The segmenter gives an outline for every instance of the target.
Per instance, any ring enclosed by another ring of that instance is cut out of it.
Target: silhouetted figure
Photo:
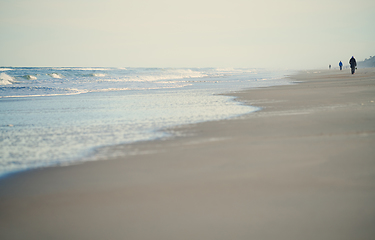
[[[354,74],[355,72],[355,71],[357,64],[355,59],[353,55],[352,57],[349,61],[349,62],[351,69],[351,73]]]
[[[343,64],[340,60],[339,64],[340,70],[342,70]]]
[[[331,65],[329,65],[329,69],[331,69]]]

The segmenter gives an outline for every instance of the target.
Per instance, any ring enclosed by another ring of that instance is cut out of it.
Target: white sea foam
[[[14,69],[8,68],[0,68],[0,71],[9,71]]]
[[[155,81],[173,79],[173,80],[178,79],[200,78],[203,78],[208,76],[207,74],[199,72],[197,72],[189,70],[182,70],[180,71],[176,71],[164,72],[163,74],[157,75],[159,74],[149,75],[141,75],[135,76],[130,78],[130,80],[135,81]]]
[[[0,85],[8,85],[13,83],[14,82],[14,78],[4,73],[1,73],[0,76]]]
[[[93,73],[92,76],[97,77],[104,77],[107,75],[103,73]]]
[[[62,75],[55,73],[54,73],[47,74],[53,78],[62,78]]]
[[[55,67],[51,68],[51,69],[59,71],[64,70],[71,70],[75,71],[73,70],[84,71],[102,71],[111,70],[111,68],[102,68],[86,67]]]
[[[33,75],[26,75],[25,78],[31,80],[37,80],[37,77]]]
[[[109,68],[91,68],[87,67],[89,68],[75,68],[72,70],[90,71],[101,71],[112,70]]]

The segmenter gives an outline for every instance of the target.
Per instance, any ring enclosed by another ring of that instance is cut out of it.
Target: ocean
[[[289,80],[283,78],[289,71],[245,68],[104,68],[94,67],[90,68],[68,67],[0,67],[0,177],[13,172],[51,166],[62,166],[81,162],[101,159],[98,154],[102,148],[119,144],[124,144],[170,137],[163,129],[174,126],[232,118],[259,110],[259,108],[242,104],[231,97],[220,94],[251,88],[290,84]]]

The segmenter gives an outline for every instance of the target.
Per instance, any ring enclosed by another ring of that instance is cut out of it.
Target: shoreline
[[[322,70],[318,73],[301,73],[288,77],[299,84],[250,89],[225,95],[237,97],[236,101],[263,109],[236,118],[181,126],[167,130],[178,134],[174,138],[112,147],[113,151],[128,151],[128,156],[108,161],[95,161],[67,167],[54,167],[16,174],[0,181],[0,207],[3,213],[0,217],[0,237],[6,239],[38,239],[51,237],[55,239],[82,238],[102,239],[109,236],[113,239],[275,239],[303,238],[308,239],[371,239],[375,233],[372,228],[375,211],[373,204],[375,197],[375,163],[373,159],[375,155],[375,69],[359,69],[355,76],[346,71]]]
[[[103,159],[113,158],[113,154],[108,154],[110,152],[105,149],[109,149],[113,146],[120,145],[136,144],[139,142],[144,142],[153,141],[167,137],[174,137],[172,136],[164,136],[164,129],[172,128],[175,126],[198,123],[206,121],[212,121],[232,118],[241,115],[249,113],[254,111],[252,106],[246,106],[238,101],[234,101],[234,97],[224,93],[229,92],[227,93],[238,91],[239,87],[237,86],[234,88],[237,90],[230,90],[221,88],[218,90],[214,87],[211,93],[208,93],[208,95],[211,100],[207,105],[213,104],[218,102],[215,107],[206,107],[205,111],[198,111],[203,110],[198,107],[200,106],[190,108],[195,110],[189,114],[192,114],[189,116],[187,115],[183,118],[180,117],[179,121],[176,120],[173,122],[169,120],[169,123],[161,123],[157,115],[152,116],[154,119],[156,124],[146,132],[141,133],[142,137],[138,139],[133,139],[125,138],[120,141],[113,141],[112,139],[108,139],[100,140],[103,138],[98,136],[96,144],[90,144],[84,148],[83,147],[78,151],[71,151],[73,150],[68,148],[75,145],[71,144],[66,144],[59,149],[55,148],[57,152],[61,149],[60,154],[65,157],[58,157],[58,154],[47,156],[43,156],[44,152],[41,151],[42,155],[37,159],[34,158],[35,163],[28,158],[28,154],[30,156],[36,155],[40,152],[35,153],[31,152],[24,156],[25,164],[21,167],[17,167],[22,159],[18,158],[13,158],[12,155],[18,156],[16,154],[12,154],[14,151],[20,155],[24,154],[25,148],[18,149],[14,149],[9,151],[5,151],[4,155],[9,157],[9,159],[5,158],[6,159],[2,169],[0,169],[0,178],[6,177],[8,175],[12,174],[16,174],[19,172],[32,171],[38,169],[71,165],[81,164],[86,162],[102,160]],[[55,98],[49,98],[52,96],[39,96],[31,95],[26,98],[21,99],[23,100],[29,100],[33,101],[43,99],[57,99]],[[268,80],[272,83],[266,83],[269,81],[263,81],[266,85],[269,84],[276,86],[286,78],[270,78],[264,80]],[[80,94],[77,96],[80,98],[86,96],[90,99],[90,98],[94,98],[98,99],[96,95],[92,96],[92,94],[103,94],[103,92],[99,93],[95,92]],[[179,95],[175,96],[185,100],[187,96],[181,96],[183,92],[188,92],[189,88],[182,90]],[[163,89],[156,89],[150,91],[149,95],[156,94],[162,91],[166,91]],[[128,95],[128,91],[115,91],[115,96],[120,96],[121,94]],[[19,98],[12,96],[8,96],[5,98],[15,98],[7,101],[17,101]],[[67,101],[66,96],[69,100],[70,95],[63,95],[62,101]],[[15,123],[11,120],[12,124],[2,126],[12,127],[13,128],[13,124],[18,125],[21,123]],[[11,166],[14,161],[16,163],[14,168],[10,167],[6,168],[7,164]],[[258,80],[253,80],[251,84],[258,85]],[[212,110],[218,114],[211,114],[207,113]],[[203,118],[199,116],[197,120],[197,114],[202,113]],[[105,123],[101,124],[107,127],[112,125]],[[195,102],[203,106],[206,105],[198,101]],[[135,91],[130,91],[130,95],[134,94]],[[59,134],[54,134],[51,131],[50,135],[61,135]],[[179,99],[172,99],[171,102],[174,102]],[[230,105],[235,105],[232,111]],[[29,139],[24,142],[34,142]],[[127,106],[127,102],[121,104]],[[127,118],[124,115],[122,121]],[[103,149],[106,153],[102,155]],[[69,128],[73,128],[76,126],[73,125]],[[82,99],[77,99],[77,101],[82,101]],[[7,150],[6,145],[3,149]],[[125,135],[129,133],[124,131]],[[178,87],[176,90],[181,91]],[[8,135],[12,136],[12,132]],[[64,139],[63,135],[60,139]],[[81,142],[85,142],[84,138]],[[44,149],[48,149],[48,146],[44,148]],[[223,79],[224,82],[228,79]],[[129,121],[129,126],[132,123]],[[218,111],[219,109],[225,111]],[[286,81],[285,84],[289,84]],[[190,105],[194,107],[194,104]],[[223,109],[220,109],[221,105]],[[5,121],[9,121],[6,118]],[[99,136],[101,134],[95,134]],[[114,102],[112,99],[112,104]],[[190,120],[185,120],[190,118]],[[192,99],[193,101],[196,99]],[[100,99],[98,102],[100,103]]]
[[[171,79],[154,82],[142,81],[139,86],[145,86],[144,90],[133,90],[126,88],[105,89],[107,85],[98,84],[99,92],[88,90],[93,87],[91,83],[98,78],[90,77],[86,85],[82,84],[80,92],[83,88],[90,92],[85,94],[36,97],[33,92],[34,88],[39,89],[37,81],[24,93],[16,91],[24,87],[7,86],[3,95],[32,94],[30,97],[19,99],[14,98],[0,99],[0,103],[3,107],[0,112],[0,121],[4,122],[0,127],[5,139],[1,143],[2,150],[4,156],[0,165],[0,175],[15,171],[62,165],[66,165],[72,162],[78,162],[96,160],[91,158],[96,149],[111,145],[132,143],[138,141],[146,141],[161,137],[159,129],[179,125],[218,119],[222,119],[239,114],[248,113],[251,108],[230,100],[232,97],[220,96],[219,93],[241,89],[245,86],[278,85],[284,81],[277,78],[283,71],[258,70],[254,72],[249,70],[241,69],[224,70],[214,69],[190,70],[176,69],[166,70],[160,69],[146,70],[147,76],[157,78],[163,77]],[[63,71],[58,73],[66,78],[67,86],[74,86],[75,82],[82,82],[86,75],[92,75],[82,71],[73,73],[81,75],[76,79],[65,76]],[[133,74],[126,71],[106,71],[107,76],[113,76],[120,75],[125,77]],[[170,72],[188,73],[191,77],[173,80]],[[27,73],[36,75],[40,74],[51,75],[46,70],[28,69]],[[26,74],[15,70],[8,74],[18,80],[17,74]],[[58,90],[48,88],[42,92],[53,93]],[[134,72],[145,74],[138,68]],[[116,80],[111,79],[111,84],[115,85]],[[19,82],[20,86],[28,84]],[[205,77],[197,78],[197,74]],[[103,81],[108,78],[103,76]],[[222,74],[227,71],[228,75]]]

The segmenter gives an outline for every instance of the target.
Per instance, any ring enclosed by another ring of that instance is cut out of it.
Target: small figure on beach
[[[355,59],[353,55],[352,57],[349,61],[349,62],[351,69],[351,73],[354,74],[355,72],[355,71],[357,64]]]
[[[331,65],[329,65],[329,69],[331,69]]]
[[[340,60],[339,64],[340,70],[342,70],[343,64]]]

